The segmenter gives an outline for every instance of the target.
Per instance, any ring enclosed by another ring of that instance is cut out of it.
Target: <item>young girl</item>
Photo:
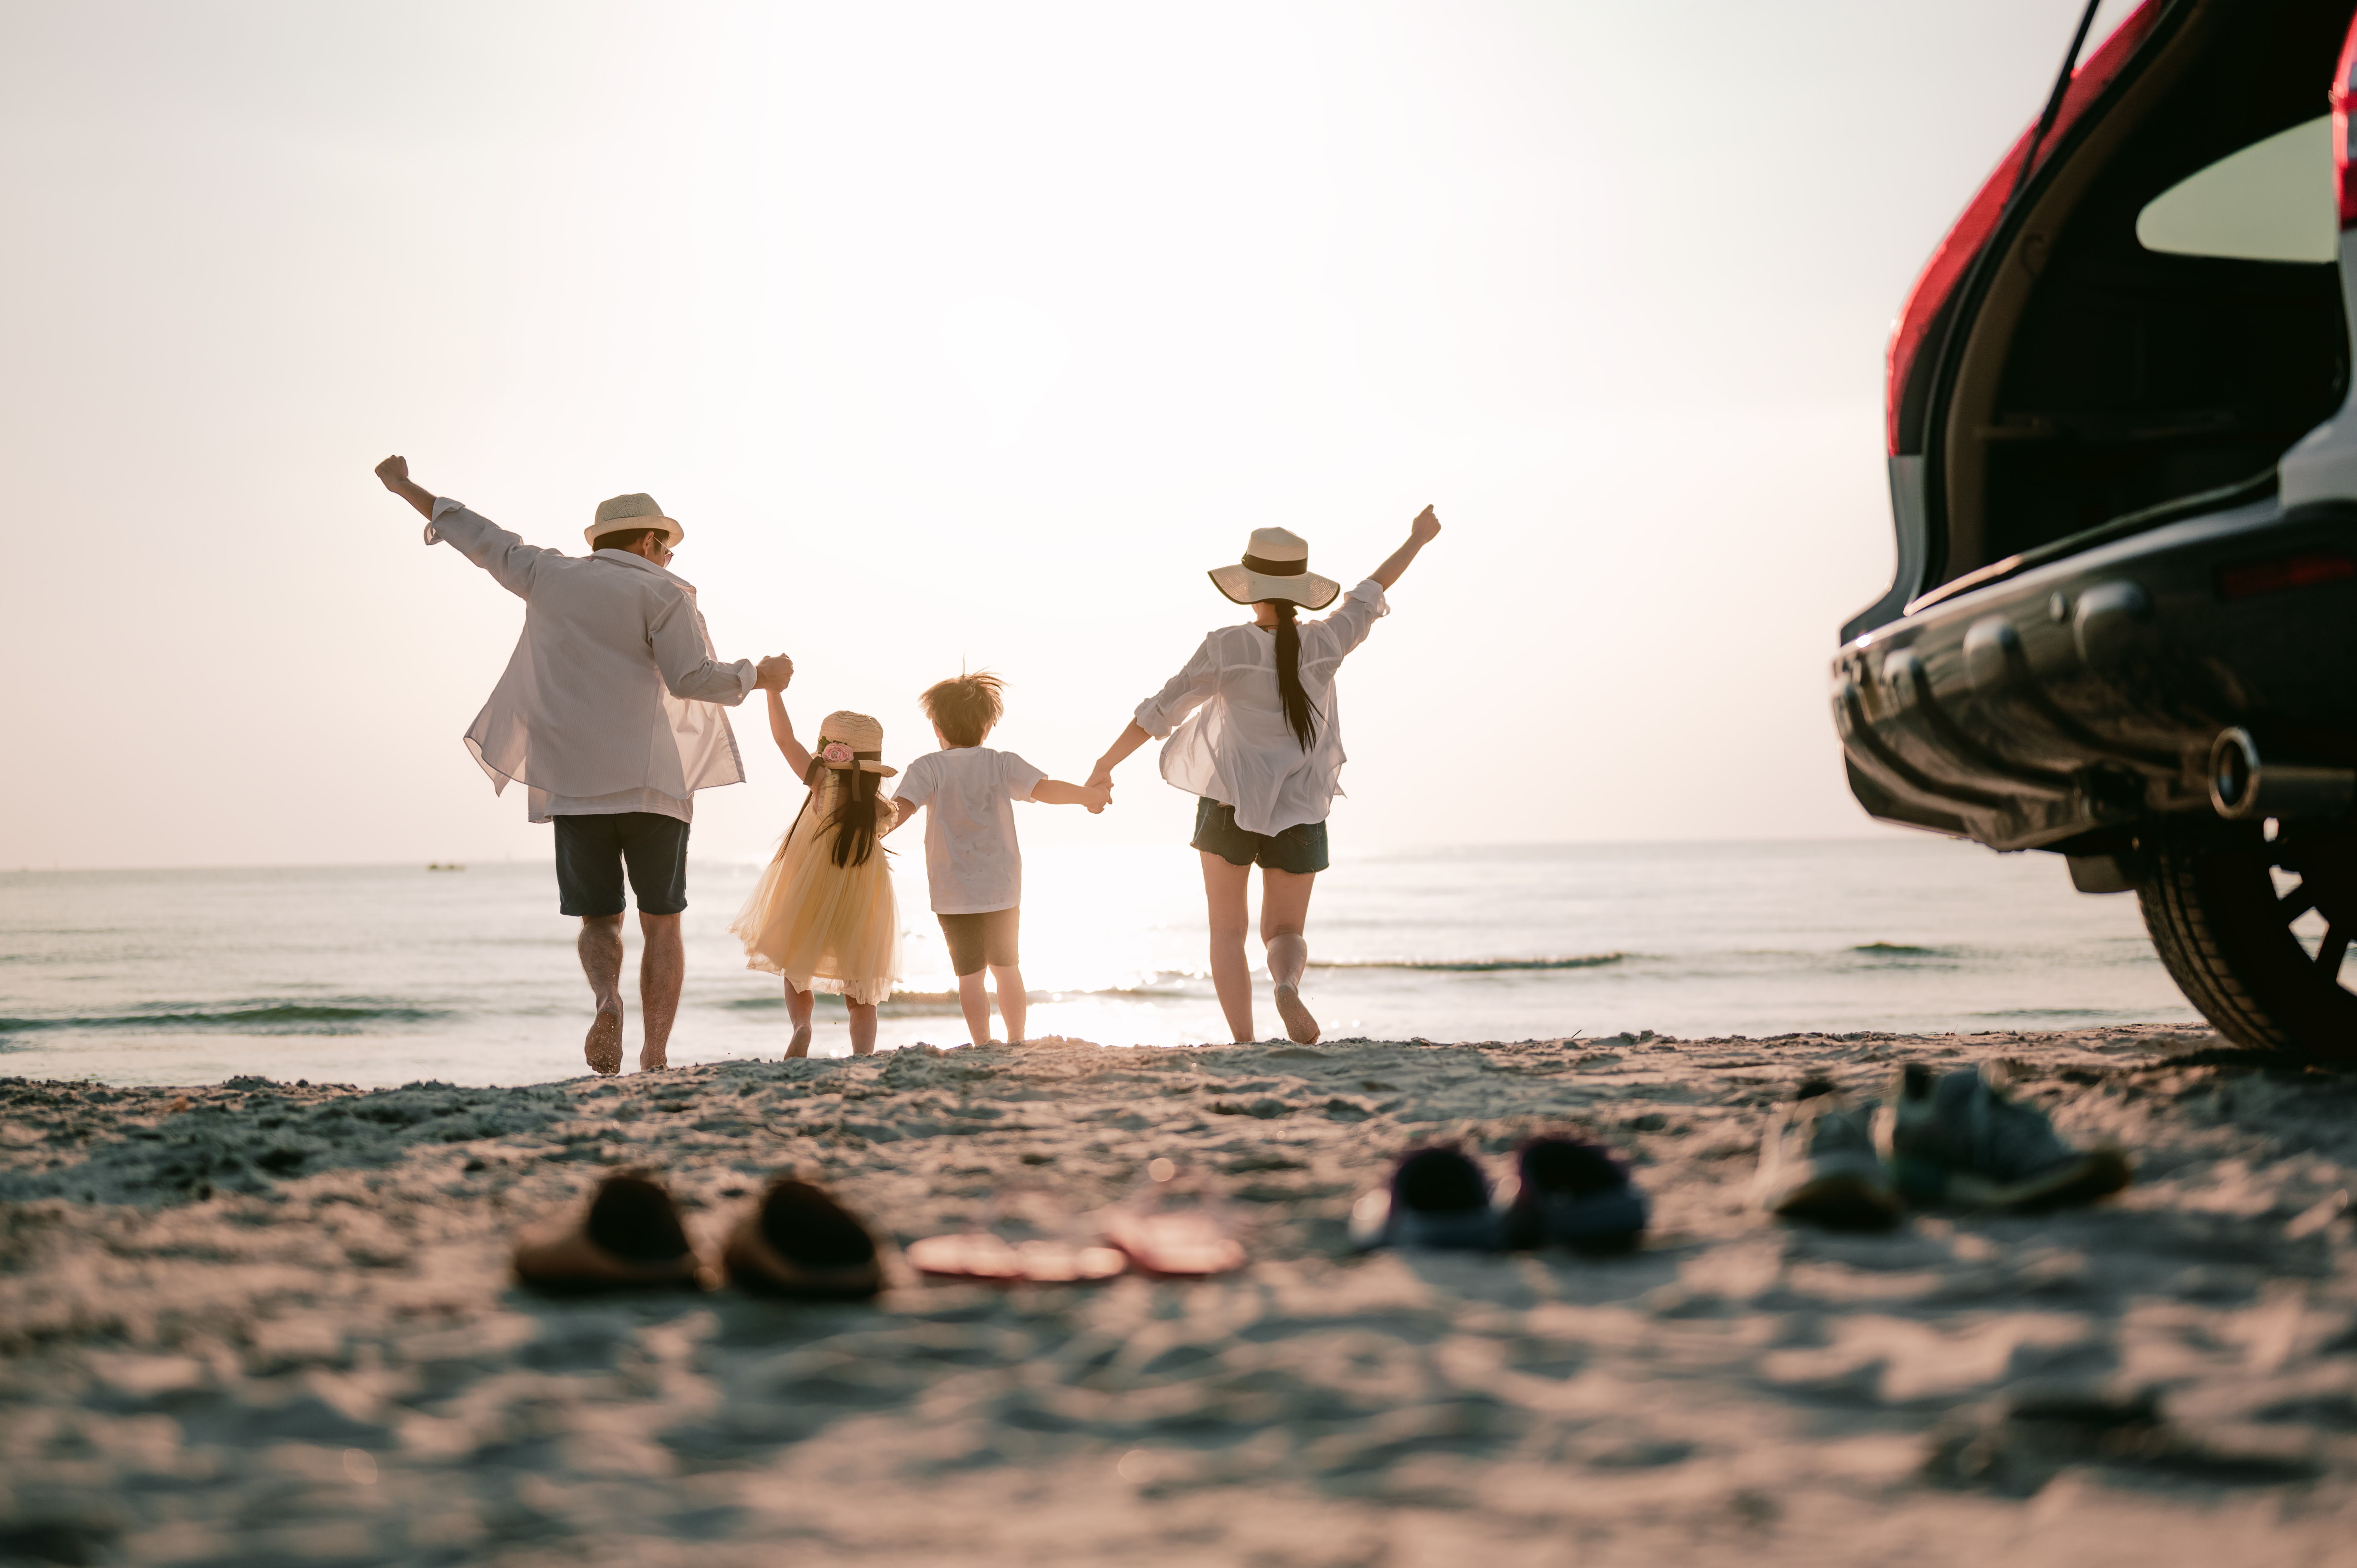
[[[883,728],[873,717],[839,710],[823,721],[815,756],[798,742],[779,691],[771,690],[768,701],[771,733],[781,753],[811,788],[801,811],[730,929],[744,942],[750,968],[780,974],[793,1031],[788,1055],[804,1058],[810,1047],[815,989],[844,994],[854,1055],[872,1054],[877,1036],[877,1004],[888,997],[901,970],[897,908],[879,832],[891,824],[890,806],[878,800],[878,781],[898,772],[879,762]]]

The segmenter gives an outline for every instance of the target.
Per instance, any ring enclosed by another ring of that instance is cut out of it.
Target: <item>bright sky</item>
[[[1342,677],[1349,797],[1334,818],[1337,849],[1485,841],[1785,837],[1876,831],[1846,796],[1823,693],[1837,624],[1887,585],[1891,554],[1878,406],[1888,324],[1931,246],[2042,98],[2078,13],[2073,0],[1857,0],[1857,4],[963,5],[171,4],[0,6],[0,172],[12,236],[0,255],[0,465],[13,515],[0,636],[14,677],[0,698],[0,867],[345,863],[545,855],[517,789],[497,800],[458,740],[509,656],[523,607],[444,547],[369,472],[384,454],[534,542],[573,550],[599,498],[648,489],[690,531],[679,556],[724,657],[793,654],[797,718],[854,706],[883,719],[890,761],[931,748],[915,693],[966,661],[1008,678],[1004,745],[1073,779],[1230,607],[1203,577],[1265,523],[1306,534],[1318,570],[1356,581],[1431,500],[1447,524]],[[761,854],[800,800],[754,701],[737,714],[751,782],[699,798],[699,854]],[[1158,781],[1150,750],[1124,768],[1113,812],[1028,811],[1031,839],[1183,842],[1191,802]]]

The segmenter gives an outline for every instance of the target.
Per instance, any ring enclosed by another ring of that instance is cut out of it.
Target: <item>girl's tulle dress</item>
[[[849,774],[828,769],[815,794],[790,828],[730,929],[743,941],[750,968],[780,975],[797,990],[839,993],[849,1002],[871,1004],[887,1001],[901,972],[897,905],[880,835],[865,864],[839,867],[834,864],[834,812],[844,798]],[[890,822],[888,800],[879,802],[879,828]]]

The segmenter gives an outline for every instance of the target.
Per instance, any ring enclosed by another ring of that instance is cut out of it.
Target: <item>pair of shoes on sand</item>
[[[1895,1078],[1888,1106],[1854,1102],[1822,1079],[1804,1082],[1792,1102],[1781,1108],[1764,1142],[1753,1197],[1759,1207],[1781,1217],[1836,1229],[1878,1229],[1896,1224],[1908,1206],[2026,1213],[2090,1203],[2121,1190],[2132,1181],[2132,1166],[2124,1152],[2107,1145],[2082,1151],[2061,1137],[2043,1112],[2008,1098],[1998,1075],[1971,1068],[1938,1074],[1921,1063],[1910,1063]]]
[[[1014,1240],[991,1230],[923,1239],[909,1244],[906,1255],[912,1265],[928,1277],[981,1283],[1090,1283],[1132,1272],[1160,1280],[1203,1279],[1241,1268],[1246,1258],[1223,1203],[1207,1177],[1159,1157],[1150,1162],[1140,1187],[1121,1202],[1085,1219],[1051,1221],[1047,1228],[1060,1233]]]
[[[620,1171],[605,1177],[581,1217],[526,1231],[514,1245],[513,1263],[519,1283],[547,1292],[583,1292],[640,1288],[712,1289],[726,1280],[750,1293],[792,1299],[857,1300],[874,1296],[884,1284],[879,1250],[866,1228],[821,1187],[790,1177],[780,1177],[732,1228],[716,1265],[693,1245],[668,1190],[643,1172]]]
[[[1649,1219],[1649,1204],[1620,1161],[1598,1145],[1563,1135],[1542,1135],[1527,1141],[1517,1152],[1515,1175],[1496,1191],[1480,1165],[1451,1144],[1422,1147],[1402,1155],[1387,1186],[1361,1196],[1350,1219],[1351,1241],[1361,1251],[1381,1247],[1478,1251],[1528,1250],[1555,1243],[1586,1254],[1625,1251],[1635,1246]]]

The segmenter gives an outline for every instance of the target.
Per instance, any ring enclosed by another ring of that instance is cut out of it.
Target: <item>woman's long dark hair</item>
[[[830,857],[838,868],[866,865],[877,847],[878,794],[881,776],[858,767],[856,757],[853,767],[834,770],[846,775],[844,798],[821,831],[831,826],[835,833]],[[804,779],[810,790],[802,809],[806,812],[820,797],[823,777],[829,769],[823,758],[814,754]]]
[[[1313,736],[1317,714],[1301,682],[1299,673],[1299,635],[1296,619],[1297,606],[1289,600],[1264,600],[1274,607],[1276,622],[1275,632],[1275,671],[1281,701],[1287,723],[1305,753]]]

